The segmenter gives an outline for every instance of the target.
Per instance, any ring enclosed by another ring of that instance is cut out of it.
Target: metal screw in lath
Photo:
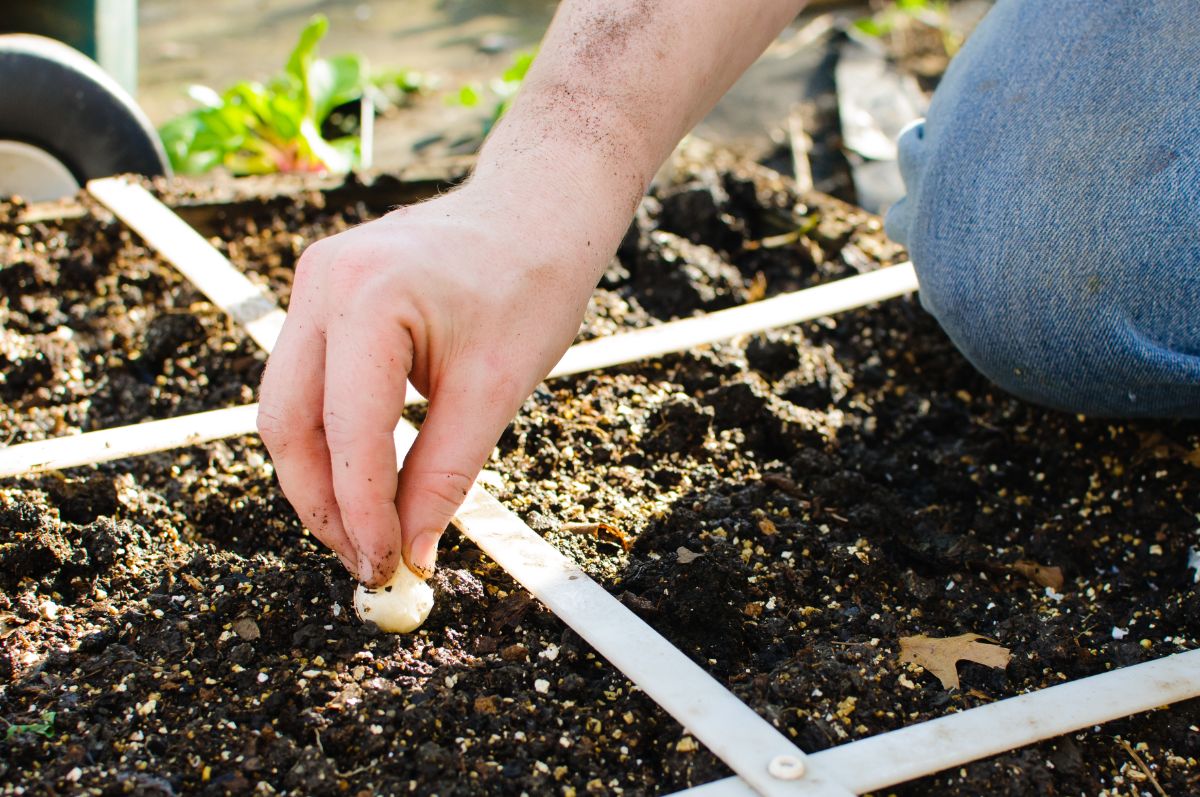
[[[775,756],[768,764],[768,773],[773,777],[780,780],[797,780],[805,775],[805,765],[802,759],[792,755],[784,755]]]

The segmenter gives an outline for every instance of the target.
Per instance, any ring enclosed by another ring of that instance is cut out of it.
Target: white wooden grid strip
[[[827,770],[831,777],[855,793],[874,791],[1060,735],[1200,696],[1200,650],[1192,650],[1050,687],[851,742],[809,755],[808,761]],[[734,777],[675,793],[703,797],[750,797],[755,793],[738,778]]]
[[[256,434],[257,403],[90,432],[0,448],[0,478],[52,471],[159,452],[229,437]]]
[[[577,344],[567,351],[550,373],[550,377],[590,371],[686,350],[696,346],[835,314],[916,291],[919,286],[911,263],[906,263],[838,280],[830,283],[703,315]]]
[[[601,587],[568,558],[531,530],[519,517],[477,484],[455,516],[455,525],[495,561],[739,775],[739,783],[748,784],[752,795],[848,795],[852,794],[826,775],[825,768],[812,766],[792,742]],[[780,780],[768,772],[773,761],[801,762],[807,771],[801,780]],[[404,424],[394,434],[398,451],[407,451],[415,439],[416,429]]]

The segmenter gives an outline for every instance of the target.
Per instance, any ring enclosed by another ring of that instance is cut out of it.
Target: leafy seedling
[[[364,57],[351,54],[320,58],[316,50],[328,29],[328,19],[318,14],[305,26],[281,73],[266,83],[241,81],[221,93],[204,86],[192,86],[188,94],[202,106],[166,123],[159,132],[176,173],[197,174],[222,166],[236,176],[280,172],[348,172],[360,158],[360,137],[351,133],[329,138],[322,132],[335,109],[362,100],[365,94],[392,96],[417,92],[425,84],[417,72],[395,70],[371,77]]]
[[[376,98],[380,103],[397,107],[404,105],[411,97],[426,92],[435,87],[436,82],[427,73],[411,69],[386,69],[371,76],[370,85],[376,92]]]
[[[478,84],[465,84],[446,98],[449,104],[472,108],[481,106],[491,98],[493,105],[489,115],[483,120],[481,138],[486,136],[507,111],[520,88],[536,56],[536,52],[530,51],[517,54],[502,74],[488,83],[486,88]]]
[[[49,739],[55,738],[53,728],[57,713],[53,711],[43,711],[38,722],[21,724],[12,724],[5,722],[8,726],[5,732],[5,741],[10,741],[18,736],[26,734],[37,734]]]

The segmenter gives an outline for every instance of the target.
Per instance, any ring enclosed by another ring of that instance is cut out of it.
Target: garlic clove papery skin
[[[406,633],[416,630],[427,618],[433,606],[434,600],[433,590],[429,583],[412,572],[402,561],[390,580],[380,588],[369,588],[359,584],[355,592],[353,605],[360,619],[373,621],[381,630],[391,633]]]

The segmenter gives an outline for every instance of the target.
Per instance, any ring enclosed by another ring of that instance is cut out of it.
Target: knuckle
[[[310,244],[302,253],[296,264],[293,282],[294,290],[302,290],[307,286],[313,275],[327,259],[325,255],[328,249],[327,243],[323,240]]]
[[[355,239],[346,237],[347,232],[312,242],[302,253],[296,265],[292,290],[304,293],[321,292],[331,288],[341,292],[361,287],[372,260],[361,256],[361,248],[356,245]]]
[[[290,437],[290,427],[281,414],[261,404],[256,416],[256,426],[259,434],[269,451],[276,453],[285,450]]]
[[[352,424],[348,419],[334,411],[326,409],[323,414],[323,424],[327,443],[331,451],[342,451],[348,448],[354,443],[356,436]]]
[[[302,252],[297,265],[297,269],[311,270],[326,259],[331,247],[330,244],[331,238],[324,238],[311,242]]]
[[[449,518],[459,509],[473,484],[473,478],[464,473],[453,471],[438,471],[419,474],[415,486],[428,509]]]
[[[382,517],[386,517],[395,513],[395,506],[393,501],[389,499],[378,499],[372,500],[355,495],[354,500],[343,500],[339,502],[341,516],[350,528],[362,528],[371,524]]]
[[[383,447],[391,446],[392,434],[391,429],[379,429],[364,426],[351,415],[327,409],[323,414],[323,434],[330,452],[334,454],[357,454],[374,452]]]

